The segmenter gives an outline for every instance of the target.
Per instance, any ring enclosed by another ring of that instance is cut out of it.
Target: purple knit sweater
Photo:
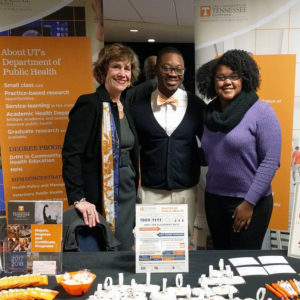
[[[281,144],[281,131],[277,116],[270,105],[261,101],[257,101],[247,112],[238,125],[226,134],[219,132],[212,132],[205,127],[202,139],[202,146],[205,152],[208,168],[207,176],[206,191],[210,193],[225,196],[240,197],[255,205],[261,197],[271,194],[271,182],[280,164]]]

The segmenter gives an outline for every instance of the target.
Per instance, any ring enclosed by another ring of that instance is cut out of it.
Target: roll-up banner
[[[65,191],[62,176],[61,151],[68,120],[68,114],[79,95],[92,92],[94,88],[92,73],[91,50],[90,39],[85,37],[60,38],[46,37],[0,37],[0,64],[1,68],[0,79],[0,131],[5,200],[7,205],[8,200],[62,200],[65,208],[67,204]]]

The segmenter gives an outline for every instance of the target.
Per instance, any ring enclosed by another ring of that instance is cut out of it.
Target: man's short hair
[[[167,54],[168,53],[174,53],[180,55],[183,59],[183,55],[182,54],[177,48],[173,47],[165,47],[161,49],[160,49],[157,55],[157,64],[159,63],[163,55]]]

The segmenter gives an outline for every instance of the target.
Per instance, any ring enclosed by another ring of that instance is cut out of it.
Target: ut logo
[[[18,206],[18,212],[23,212],[24,210],[24,206]]]
[[[211,6],[200,6],[200,17],[207,17],[211,16]]]

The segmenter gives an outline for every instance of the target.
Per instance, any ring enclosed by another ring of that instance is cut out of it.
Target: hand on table
[[[253,205],[245,200],[241,203],[241,204],[237,206],[232,217],[234,219],[233,228],[234,232],[240,232],[244,227],[246,231],[247,230],[251,222],[252,217],[253,213]]]
[[[89,227],[93,227],[96,226],[96,223],[100,223],[99,217],[95,205],[87,201],[81,201],[74,207],[77,209],[82,213],[85,224],[89,226]]]

